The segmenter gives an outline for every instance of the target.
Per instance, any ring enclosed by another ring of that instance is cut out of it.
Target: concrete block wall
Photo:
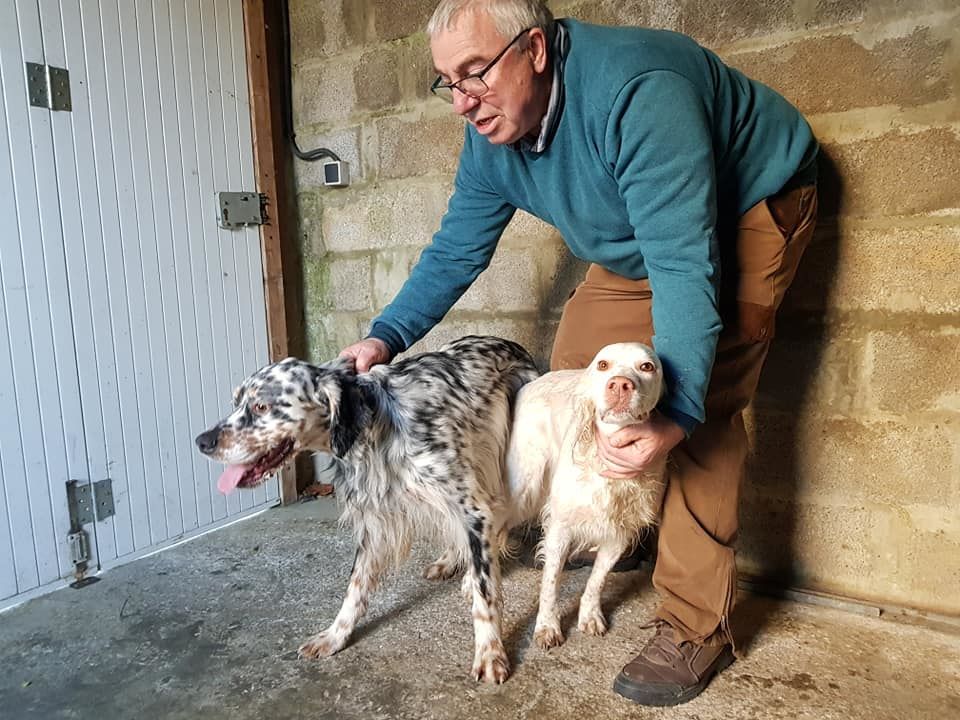
[[[636,24],[680,30],[719,53],[727,62],[779,90],[806,114],[823,146],[820,226],[780,315],[778,333],[748,424],[754,444],[743,492],[740,570],[784,584],[935,612],[960,614],[960,98],[960,9],[954,0],[625,0],[576,0],[550,3],[556,14],[607,24]],[[437,227],[448,200],[462,137],[462,124],[443,103],[430,98],[431,64],[424,27],[436,0],[291,0],[295,122],[301,146],[329,146],[352,164],[353,185],[340,191],[321,188],[318,165],[297,162],[297,187],[305,267],[307,335],[311,359],[324,360],[365,333],[370,321],[391,298]],[[416,350],[433,348],[461,334],[483,331],[525,343],[545,366],[563,302],[584,271],[552,227],[519,213],[504,237],[492,266]]]

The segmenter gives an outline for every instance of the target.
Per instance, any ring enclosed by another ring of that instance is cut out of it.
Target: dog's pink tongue
[[[220,477],[218,481],[218,490],[225,495],[234,492],[244,473],[251,467],[247,465],[228,465],[226,469]]]

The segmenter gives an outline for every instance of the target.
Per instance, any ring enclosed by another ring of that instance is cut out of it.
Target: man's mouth
[[[483,133],[488,130],[492,129],[493,124],[496,120],[498,116],[491,116],[474,121],[474,125],[479,132]]]
[[[271,449],[257,458],[253,463],[244,465],[228,465],[218,481],[218,490],[225,495],[232,492],[237,488],[251,488],[257,486],[263,481],[264,477],[280,467],[292,454],[294,447],[294,439],[287,438]]]

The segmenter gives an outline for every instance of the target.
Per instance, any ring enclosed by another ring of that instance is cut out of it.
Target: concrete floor
[[[430,548],[418,548],[411,562],[388,579],[348,648],[332,658],[312,662],[296,659],[297,644],[330,621],[339,606],[354,554],[347,534],[330,521],[332,501],[321,500],[273,510],[165,552],[107,572],[98,583],[81,590],[63,589],[0,615],[0,717],[117,719],[376,718],[674,718],[687,720],[808,718],[853,720],[960,717],[960,633],[950,625],[905,624],[837,610],[746,596],[739,605],[740,618],[755,631],[745,644],[745,656],[718,677],[700,698],[674,709],[639,708],[611,693],[611,681],[621,665],[635,653],[652,631],[638,628],[655,608],[655,594],[645,569],[613,576],[605,594],[605,608],[612,613],[612,629],[606,638],[584,637],[573,629],[564,646],[546,653],[530,645],[540,573],[513,563],[505,568],[505,638],[516,672],[503,687],[481,687],[468,678],[473,633],[468,609],[459,594],[459,582],[436,583],[420,579],[419,570],[431,557]],[[590,571],[583,569],[564,574],[565,606],[571,611]]]

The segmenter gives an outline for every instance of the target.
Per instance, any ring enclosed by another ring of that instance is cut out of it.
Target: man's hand
[[[340,352],[339,357],[353,360],[356,373],[367,373],[373,365],[388,363],[391,359],[391,354],[389,348],[382,340],[375,338],[367,338],[345,348]]]
[[[625,427],[612,434],[609,438],[597,432],[598,453],[602,463],[601,476],[612,479],[631,479],[649,467],[663,460],[670,451],[684,439],[684,432],[682,428],[664,415],[655,412],[647,422]]]

